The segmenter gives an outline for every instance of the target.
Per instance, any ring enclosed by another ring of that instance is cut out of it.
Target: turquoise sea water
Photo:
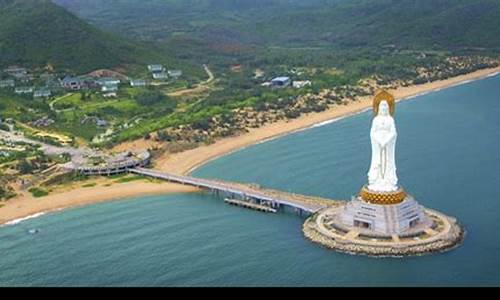
[[[343,286],[500,285],[500,138],[500,75],[418,97],[398,104],[396,119],[398,128],[397,161],[400,183],[423,204],[459,218],[467,230],[466,243],[453,251],[435,255],[400,259],[392,258],[370,258],[337,253],[320,247],[304,239],[301,232],[302,218],[292,214],[265,214],[226,205],[220,200],[208,194],[178,194],[104,203],[47,215],[15,225],[0,228],[0,286],[15,285],[184,286]],[[264,186],[301,193],[339,199],[349,199],[365,181],[370,157],[369,135],[370,113],[364,113],[334,123],[300,132],[250,147],[212,162],[195,172],[197,176],[258,183]],[[39,228],[39,234],[28,234],[31,228]]]

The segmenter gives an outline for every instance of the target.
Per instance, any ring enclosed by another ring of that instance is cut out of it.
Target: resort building
[[[28,72],[27,71],[25,68],[15,67],[17,66],[12,66],[4,70],[4,72],[14,77],[19,78],[26,76]]]
[[[15,81],[11,79],[7,79],[9,80],[1,80],[0,83],[0,88],[7,88],[14,87],[15,85]]]
[[[104,92],[108,93],[110,92],[114,92],[118,91],[118,84],[109,83],[101,86],[101,91]]]
[[[311,86],[312,85],[311,81],[307,80],[305,81],[293,81],[292,85],[293,85],[294,88],[302,88],[307,86]]]
[[[274,78],[271,82],[271,86],[274,87],[285,87],[290,86],[291,82],[291,81],[289,77],[281,76],[283,77],[278,77]]]
[[[47,82],[45,81],[50,81],[54,80],[55,76],[52,74],[48,73],[44,73],[42,74],[41,74],[39,78],[41,78],[39,79],[43,81]]]
[[[133,87],[143,87],[147,86],[147,81],[142,79],[132,79],[134,80],[130,80],[130,85]]]
[[[104,77],[96,80],[96,83],[101,86],[108,85],[118,85],[122,82],[119,79],[111,77]]]
[[[163,72],[156,72],[152,73],[154,79],[159,80],[167,79],[168,77],[167,73]]]
[[[176,79],[177,79],[183,75],[183,74],[182,70],[168,70],[167,72],[168,76],[173,78]]]
[[[96,125],[100,127],[106,127],[108,124],[108,122],[102,119],[97,119],[96,121]]]
[[[115,98],[117,97],[117,93],[115,92],[111,92],[103,94],[103,97],[106,98]]]
[[[56,122],[52,119],[46,116],[32,122],[31,121],[31,125],[35,126],[36,127],[47,127],[55,123]]]
[[[36,90],[34,93],[34,98],[47,98],[51,96],[51,91],[47,89],[39,89],[41,90]]]
[[[145,151],[136,155],[130,152],[126,152],[118,154],[112,157],[103,157],[104,162],[99,165],[95,165],[79,164],[72,163],[67,167],[70,169],[78,172],[85,175],[108,175],[106,176],[117,174],[126,173],[129,169],[146,166],[150,161],[151,156],[149,151]]]
[[[15,93],[18,94],[28,94],[33,93],[34,88],[32,87],[19,87],[15,88]]]
[[[152,65],[148,65],[148,70],[153,73],[157,73],[164,72],[165,70],[165,68],[160,64],[154,64]]]
[[[81,79],[76,77],[67,76],[61,81],[61,85],[66,89],[76,91],[74,90],[79,90],[86,86],[84,80]]]

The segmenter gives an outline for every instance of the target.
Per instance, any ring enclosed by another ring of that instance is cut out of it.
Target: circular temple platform
[[[340,221],[340,216],[346,204],[340,205],[323,209],[312,215],[306,220],[303,226],[303,234],[311,241],[331,249],[352,254],[362,254],[370,256],[390,256],[397,257],[421,255],[438,252],[442,252],[453,249],[462,242],[465,234],[463,227],[453,218],[433,210],[425,209],[424,211],[428,221],[398,235],[390,235],[378,233],[363,228],[347,226]]]

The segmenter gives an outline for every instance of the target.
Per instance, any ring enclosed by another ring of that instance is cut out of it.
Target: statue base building
[[[367,231],[369,230],[377,233],[386,235],[401,234],[413,228],[420,227],[423,225],[429,226],[430,222],[424,213],[424,209],[413,197],[409,195],[401,188],[394,192],[375,192],[371,191],[364,185],[358,197],[353,197],[351,201],[345,205],[344,210],[341,215],[340,220],[345,226],[356,227]]]
[[[341,202],[318,212],[307,219],[303,226],[303,233],[311,241],[335,250],[352,254],[361,254],[371,256],[388,256],[399,257],[420,255],[451,250],[462,242],[465,234],[463,227],[454,218],[424,207],[417,202],[414,197],[408,194],[400,186],[394,191],[384,192],[372,191],[365,185],[357,196],[352,197],[351,201]]]

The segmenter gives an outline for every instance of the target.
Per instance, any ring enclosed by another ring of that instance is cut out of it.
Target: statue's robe
[[[395,149],[397,134],[394,119],[389,115],[379,115],[374,118],[370,134],[372,147],[372,157],[370,169],[368,173],[369,184],[368,188],[375,191],[382,192],[394,191],[397,190],[397,180],[395,158]]]

